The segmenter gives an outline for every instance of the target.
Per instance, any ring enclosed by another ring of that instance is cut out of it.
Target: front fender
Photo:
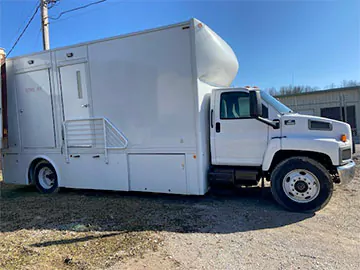
[[[320,153],[327,155],[331,160],[333,165],[337,166],[340,164],[339,149],[340,147],[344,147],[344,143],[328,138],[303,138],[295,137],[293,138],[278,138],[270,140],[270,141],[264,155],[262,167],[262,171],[269,171],[270,167],[275,154],[280,150],[303,151],[308,151]]]
[[[339,150],[343,143],[331,138],[302,138],[297,137],[293,138],[283,138],[281,144],[281,150],[290,150],[309,151],[321,153],[325,154],[331,158],[332,164],[336,166],[340,164],[339,155]]]

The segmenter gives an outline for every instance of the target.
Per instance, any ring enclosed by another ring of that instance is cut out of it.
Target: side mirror
[[[250,104],[250,116],[255,118],[263,116],[262,115],[262,105],[260,91],[258,90],[251,90],[250,92],[249,90]]]

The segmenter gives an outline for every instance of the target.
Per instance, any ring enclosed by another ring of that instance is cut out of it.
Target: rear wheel
[[[35,184],[38,190],[42,193],[48,193],[46,194],[57,192],[59,188],[58,185],[58,180],[56,172],[54,168],[49,162],[45,161],[41,161],[35,166],[33,174],[34,176]]]
[[[314,160],[304,157],[293,157],[286,160],[277,165],[271,175],[271,189],[273,196],[277,202],[288,210],[302,212],[314,212],[319,210],[325,206],[329,201],[332,195],[333,189],[333,183],[329,173],[321,164]]]

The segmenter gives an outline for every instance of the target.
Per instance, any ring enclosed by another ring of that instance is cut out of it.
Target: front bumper
[[[350,162],[344,165],[337,167],[337,171],[339,176],[341,186],[342,185],[349,184],[354,177],[355,175],[355,169],[356,165],[354,161],[351,160]]]

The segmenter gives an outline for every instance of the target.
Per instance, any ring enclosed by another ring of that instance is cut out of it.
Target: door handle
[[[220,133],[221,129],[220,122],[216,122],[216,126],[215,126],[217,134],[218,133]]]
[[[84,104],[80,106],[83,108],[87,108],[91,105],[87,104]]]

